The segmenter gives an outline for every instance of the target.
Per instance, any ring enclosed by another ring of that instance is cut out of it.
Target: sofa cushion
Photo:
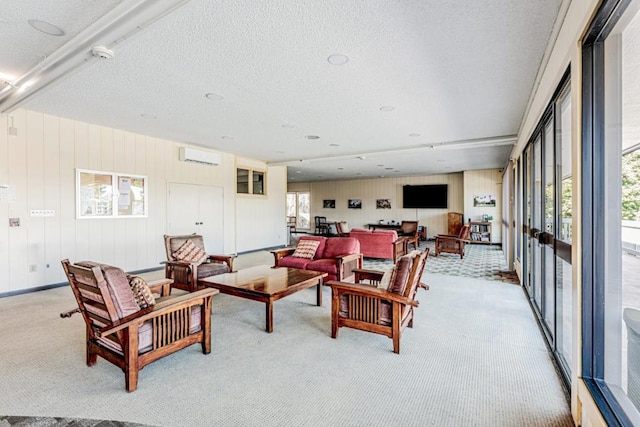
[[[294,252],[291,256],[293,257],[302,258],[313,259],[319,246],[320,242],[312,240],[300,240],[298,243]]]
[[[278,267],[285,267],[301,269],[305,269],[306,267],[311,261],[311,259],[288,256],[278,259]]]
[[[207,259],[207,255],[205,251],[200,247],[194,243],[190,238],[177,250],[173,254],[176,260],[199,264]]]
[[[351,237],[333,237],[326,240],[323,258],[334,258],[341,255],[359,253],[360,249],[360,245],[359,241],[355,238]]]
[[[121,319],[137,312],[141,309],[136,302],[130,287],[126,274],[122,269],[108,265],[89,261],[84,261],[76,264],[88,268],[99,267],[105,280],[116,312],[114,317],[109,319],[113,321]]]
[[[320,272],[324,272],[329,273],[335,275],[337,272],[337,260],[334,258],[326,258],[324,259],[314,260],[306,265],[306,269]]]
[[[405,290],[413,262],[413,258],[403,256],[398,260],[394,269],[395,270],[388,288],[389,291],[398,294],[403,295]]]
[[[127,275],[130,287],[136,302],[140,308],[146,308],[155,304],[155,298],[152,293],[145,280],[139,276]]]
[[[207,262],[200,264],[197,268],[197,275],[198,279],[204,278],[216,275],[225,273],[230,272],[229,268],[227,264],[223,262]]]

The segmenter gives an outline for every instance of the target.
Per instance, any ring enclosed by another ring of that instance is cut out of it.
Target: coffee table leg
[[[323,280],[324,279],[320,278],[317,285],[317,306],[322,306],[322,292]]]
[[[270,334],[273,330],[273,300],[269,299],[269,300],[266,304],[266,331]]]

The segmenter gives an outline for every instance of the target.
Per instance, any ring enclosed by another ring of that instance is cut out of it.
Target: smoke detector
[[[91,52],[95,57],[102,59],[108,60],[113,58],[115,53],[111,50],[103,46],[93,46]]]

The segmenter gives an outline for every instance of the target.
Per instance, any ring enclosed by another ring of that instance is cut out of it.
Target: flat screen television
[[[403,208],[424,208],[429,209],[444,208],[448,208],[448,188],[447,184],[436,184],[432,185],[403,185]]]

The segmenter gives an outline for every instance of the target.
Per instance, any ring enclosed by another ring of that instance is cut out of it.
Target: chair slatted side
[[[190,322],[192,305],[181,309],[175,310],[153,318],[153,330],[152,345],[154,350],[159,348],[164,347],[181,340],[190,334]]]
[[[191,271],[189,267],[185,266],[175,266],[174,270],[173,271],[174,276],[173,277],[174,281],[178,283],[190,283],[191,281]]]
[[[381,309],[381,300],[377,298],[374,298],[352,294],[348,296],[348,318],[369,323],[378,324],[379,322],[379,316]]]

